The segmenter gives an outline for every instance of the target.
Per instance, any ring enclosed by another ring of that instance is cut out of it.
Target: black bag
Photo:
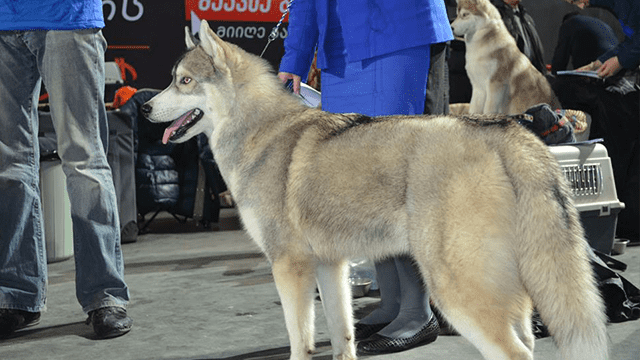
[[[610,323],[617,323],[640,318],[640,290],[619,274],[612,270],[611,268],[622,271],[626,270],[626,264],[614,259],[607,255],[592,249],[589,253],[592,266],[597,279],[599,288],[606,305],[606,312]]]

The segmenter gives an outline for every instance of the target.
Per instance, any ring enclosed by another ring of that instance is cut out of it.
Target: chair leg
[[[148,228],[150,224],[162,210],[161,208],[160,208],[156,210],[156,211],[148,221],[145,221],[143,215],[142,219],[144,222],[144,223],[140,229],[139,232],[140,235],[145,234],[149,232],[149,228]]]

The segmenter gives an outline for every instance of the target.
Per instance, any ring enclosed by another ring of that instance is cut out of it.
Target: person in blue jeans
[[[120,229],[116,196],[110,168],[106,158],[108,136],[107,121],[104,99],[104,54],[107,44],[100,30],[104,25],[101,0],[96,0],[0,1],[0,200],[0,335],[7,336],[22,328],[37,324],[46,302],[47,278],[47,263],[39,183],[38,104],[42,80],[48,92],[51,114],[57,138],[58,151],[66,177],[71,209],[76,275],[76,295],[98,338],[109,338],[127,333],[133,325],[126,311],[130,293],[123,277],[124,267],[120,244]]]
[[[441,44],[453,39],[443,0],[421,0],[409,1],[387,0],[293,0],[289,16],[288,36],[285,40],[285,53],[281,61],[278,75],[282,81],[293,80],[293,92],[299,92],[301,82],[308,72],[317,48],[317,66],[322,72],[321,98],[323,110],[331,112],[354,112],[372,116],[400,114],[422,114],[424,110],[432,45]],[[379,307],[356,324],[357,350],[359,354],[381,354],[401,351],[434,341],[439,333],[439,325],[429,306],[429,296],[411,257],[398,257],[375,263],[382,301]],[[434,94],[434,100],[439,101],[443,94]]]

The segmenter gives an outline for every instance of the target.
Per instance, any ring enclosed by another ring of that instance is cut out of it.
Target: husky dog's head
[[[451,24],[454,35],[467,39],[472,36],[479,28],[489,21],[502,21],[500,14],[495,6],[488,0],[457,0],[457,17]]]
[[[233,88],[234,82],[230,66],[238,56],[235,46],[222,41],[209,27],[206,21],[202,21],[200,32],[200,42],[196,43],[187,28],[185,28],[185,40],[187,47],[187,51],[176,63],[172,71],[173,82],[166,89],[142,106],[141,111],[151,122],[172,122],[165,131],[162,142],[183,142],[200,133],[204,133],[209,137],[213,131],[215,121],[228,116],[236,93]]]

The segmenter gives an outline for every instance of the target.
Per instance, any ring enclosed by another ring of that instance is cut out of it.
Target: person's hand
[[[592,62],[577,69],[577,71],[596,71],[602,64],[599,60],[595,60],[597,61]]]
[[[288,80],[292,80],[292,89],[294,93],[299,95],[300,91],[301,77],[297,75],[285,72],[279,72],[278,74],[278,78],[280,78],[284,85]]]
[[[605,61],[597,70],[597,75],[604,78],[615,75],[617,73],[622,69],[622,66],[620,65],[618,57],[614,56]]]

